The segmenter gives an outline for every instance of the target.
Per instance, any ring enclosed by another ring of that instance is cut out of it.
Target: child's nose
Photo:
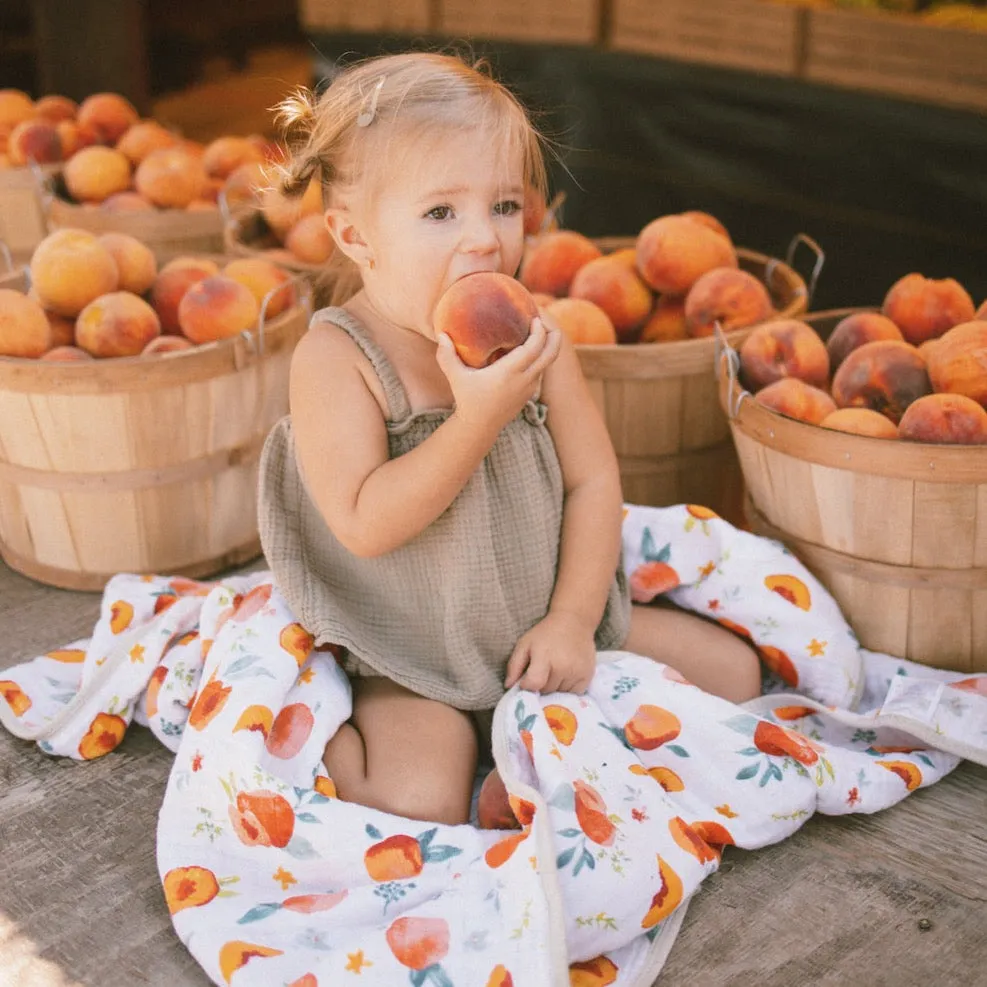
[[[485,215],[472,218],[467,224],[464,230],[462,244],[463,250],[469,252],[489,252],[497,247],[498,241],[495,227],[491,217]]]

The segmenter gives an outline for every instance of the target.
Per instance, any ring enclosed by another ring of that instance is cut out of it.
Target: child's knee
[[[470,792],[461,790],[461,786],[451,783],[446,779],[425,779],[410,777],[405,784],[391,787],[389,791],[378,793],[377,807],[396,815],[424,822],[436,822],[448,825],[458,825],[468,822],[470,809]]]

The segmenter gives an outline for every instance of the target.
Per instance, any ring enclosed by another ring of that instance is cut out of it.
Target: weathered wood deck
[[[756,852],[727,851],[721,872],[709,879],[694,900],[659,984],[674,987],[793,987],[843,985],[877,987],[971,987],[987,984],[987,769],[966,762],[943,782],[878,815],[812,819],[788,841]],[[0,987],[202,987],[210,982],[172,932],[156,871],[154,851],[157,815],[172,757],[145,729],[133,727],[118,750],[98,761],[82,764],[51,756],[0,731]],[[0,670],[89,633],[98,615],[99,595],[57,591],[22,578],[0,564]]]

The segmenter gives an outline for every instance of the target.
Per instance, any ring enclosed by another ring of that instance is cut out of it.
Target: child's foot
[[[507,791],[498,771],[495,767],[486,777],[482,783],[478,799],[477,814],[479,827],[485,829],[521,829],[510,805]]]

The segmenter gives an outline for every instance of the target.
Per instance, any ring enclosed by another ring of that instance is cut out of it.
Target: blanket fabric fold
[[[339,800],[321,761],[325,744],[351,712],[351,691],[331,647],[315,649],[265,571],[204,584],[180,577],[119,575],[109,581],[93,635],[0,672],[0,723],[53,755],[92,760],[116,748],[131,722],[146,726],[176,755],[159,817],[156,852],[165,899],[178,935],[215,984],[320,987],[347,983],[444,987],[633,987],[653,984],[673,943],[690,897],[718,865],[725,845],[753,849],[787,838],[814,813],[876,812],[939,780],[965,757],[987,764],[987,676],[941,671],[861,649],[830,594],[782,545],[739,530],[699,507],[625,508],[623,556],[635,599],[645,603],[660,594],[751,639],[766,665],[766,694],[742,708],[702,692],[670,668],[626,652],[601,652],[596,676],[585,696],[508,691],[494,713],[493,751],[522,829],[496,832],[416,822]]]

